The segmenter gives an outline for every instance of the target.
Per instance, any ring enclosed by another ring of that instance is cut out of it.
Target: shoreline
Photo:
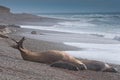
[[[39,29],[26,28],[22,27],[21,30],[21,31],[24,33],[20,34],[22,37],[23,35],[29,38],[33,38],[34,36],[34,39],[41,40],[46,40],[54,42],[63,42],[61,43],[65,42],[69,42],[84,43],[89,43],[104,44],[120,44],[120,41],[108,38],[102,37],[96,35],[83,33],[75,33],[67,32],[55,31],[51,30]],[[35,35],[31,35],[32,30],[33,31],[35,31],[38,33]],[[56,38],[54,38],[55,35]],[[39,27],[38,25],[37,27]],[[19,36],[19,32],[18,34]],[[67,36],[67,40],[66,38]],[[35,37],[36,36],[38,37]]]

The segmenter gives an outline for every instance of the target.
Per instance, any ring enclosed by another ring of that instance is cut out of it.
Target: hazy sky
[[[78,12],[120,12],[120,0],[0,0],[0,5],[3,5],[11,8],[13,12],[37,12],[44,13],[48,12],[50,13],[59,12],[63,13],[61,12],[73,12],[71,13]]]

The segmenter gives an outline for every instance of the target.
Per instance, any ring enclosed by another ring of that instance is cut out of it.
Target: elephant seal
[[[46,51],[42,52],[34,52],[27,49],[23,47],[23,42],[25,39],[25,37],[23,37],[20,41],[16,41],[16,40],[11,38],[12,41],[13,39],[14,43],[15,41],[17,45],[13,47],[19,50],[23,59],[26,60],[36,62],[48,64],[53,64],[53,63],[61,61],[64,62],[72,64],[76,66],[79,66],[79,69],[83,70],[87,69],[86,65],[79,60],[74,57],[70,55],[69,55],[63,51],[53,50]]]
[[[98,71],[107,72],[112,72],[117,73],[118,72],[116,68],[114,68],[108,64],[100,61],[92,60],[81,60],[87,67],[88,70]]]

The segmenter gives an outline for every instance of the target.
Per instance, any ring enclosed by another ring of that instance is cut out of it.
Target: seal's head
[[[112,67],[108,68],[102,71],[105,72],[111,72],[118,73],[118,70],[115,68]]]

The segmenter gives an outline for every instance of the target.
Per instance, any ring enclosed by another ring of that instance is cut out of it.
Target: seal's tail
[[[24,37],[19,41],[14,40],[16,39],[11,38],[11,40],[15,42],[17,45],[11,47],[15,48],[20,49],[18,48],[23,48],[23,42],[25,39],[25,37]]]

